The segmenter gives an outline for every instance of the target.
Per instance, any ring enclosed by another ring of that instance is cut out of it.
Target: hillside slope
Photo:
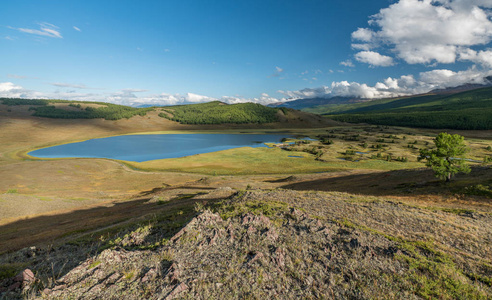
[[[377,100],[360,103],[321,106],[305,110],[315,113],[319,113],[338,121],[357,123],[366,123],[382,125],[389,125],[432,128],[469,129],[483,130],[492,129],[492,87],[478,89],[451,94],[439,94]]]
[[[197,195],[191,199],[166,202],[157,205],[170,206],[160,214],[123,227],[108,229],[80,237],[68,244],[47,248],[27,248],[0,258],[4,271],[14,275],[28,265],[36,278],[30,278],[27,270],[17,278],[28,278],[23,281],[12,277],[4,278],[0,285],[4,297],[41,297],[45,299],[92,298],[159,299],[207,299],[224,297],[238,299],[280,298],[285,299],[312,298],[345,298],[368,299],[383,298],[404,299],[484,299],[492,296],[492,216],[487,212],[460,210],[428,209],[375,197],[367,197],[335,192],[299,192],[286,190],[242,191],[222,200],[225,189]],[[193,205],[199,209],[198,214],[194,213]]]

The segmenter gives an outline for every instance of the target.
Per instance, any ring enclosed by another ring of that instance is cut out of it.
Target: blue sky
[[[491,75],[492,61],[492,25],[491,16],[492,0],[400,0],[346,1],[342,0],[222,1],[3,1],[0,6],[0,97],[53,98],[104,101],[134,105],[145,103],[170,104],[207,101],[218,99],[231,103],[250,101],[265,103],[297,98],[343,96],[377,98],[425,92],[432,89],[472,82],[482,83],[485,76]]]

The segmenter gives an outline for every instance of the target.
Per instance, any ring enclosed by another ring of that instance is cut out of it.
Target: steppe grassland
[[[141,163],[119,162],[103,159],[63,159],[41,160],[28,157],[26,153],[37,148],[77,141],[123,134],[204,133],[224,133],[229,126],[199,126],[181,125],[157,116],[158,112],[151,112],[145,117],[137,116],[128,120],[108,121],[99,119],[91,120],[69,120],[36,118],[26,115],[27,108],[19,106],[8,107],[0,105],[0,179],[0,206],[4,214],[0,215],[2,220],[57,210],[64,210],[111,201],[129,199],[147,191],[166,186],[178,186],[198,180],[204,175],[243,175],[232,178],[226,177],[213,185],[234,185],[239,187],[261,182],[265,178],[257,179],[248,176],[258,174],[295,174],[351,170],[355,173],[360,172],[392,170],[424,166],[416,161],[418,150],[407,147],[413,145],[417,148],[432,144],[432,138],[438,132],[412,129],[369,126],[346,126],[323,128],[289,129],[275,128],[263,129],[247,127],[227,130],[228,133],[282,133],[288,135],[326,138],[334,142],[328,146],[317,141],[291,146],[289,151],[274,148],[241,148],[180,158],[151,161]],[[486,147],[492,145],[489,131],[473,132],[460,132],[473,137],[467,140],[472,150],[469,156],[473,159],[482,160],[489,152]],[[387,156],[408,158],[408,162],[386,161]],[[386,144],[381,150],[370,147],[378,144]],[[382,153],[380,158],[370,159],[378,153]],[[346,139],[357,134],[357,140]],[[365,153],[347,155],[350,151]],[[313,154],[313,148],[322,155]],[[391,135],[398,138],[384,138]],[[383,143],[376,140],[385,139]]]

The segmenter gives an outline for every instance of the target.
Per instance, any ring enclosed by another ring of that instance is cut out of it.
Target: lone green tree
[[[434,139],[435,149],[420,149],[420,153],[419,160],[426,160],[426,166],[431,167],[434,171],[437,178],[445,179],[447,183],[450,181],[452,176],[458,173],[470,173],[470,167],[466,164],[465,155],[467,153],[468,149],[464,141],[464,137],[457,134],[452,135],[447,133],[441,133]]]

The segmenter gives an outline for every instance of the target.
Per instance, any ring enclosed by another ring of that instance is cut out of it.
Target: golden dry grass
[[[283,187],[305,190],[309,189],[331,191],[339,191],[396,198],[406,202],[430,207],[440,205],[453,208],[490,207],[484,201],[469,197],[463,198],[444,193],[446,187],[424,185],[421,189],[408,193],[409,187],[397,185],[420,180],[434,181],[430,172],[423,176],[417,171],[390,171],[409,167],[422,166],[415,163],[401,163],[367,160],[359,162],[342,161],[336,158],[349,147],[359,151],[361,142],[335,142],[322,158],[331,157],[324,162],[315,160],[312,154],[301,152],[289,152],[276,149],[241,148],[177,159],[151,161],[142,163],[129,163],[135,167],[151,171],[145,172],[135,170],[119,162],[103,159],[78,159],[26,160],[25,153],[35,148],[76,141],[122,134],[148,133],[221,132],[226,128],[232,133],[284,133],[311,136],[323,135],[333,128],[345,134],[363,132],[364,127],[295,128],[300,122],[267,125],[263,128],[253,125],[201,126],[181,125],[157,116],[158,112],[151,112],[146,117],[137,116],[127,120],[109,121],[100,119],[90,120],[64,120],[30,117],[26,107],[0,105],[0,201],[0,221],[3,225],[25,219],[31,220],[46,215],[51,216],[37,223],[26,222],[33,228],[42,228],[56,225],[52,217],[57,214],[67,217],[71,211],[97,207],[112,207],[121,201],[131,201],[144,194],[163,188],[200,186],[212,189],[223,187],[238,189],[255,188],[268,189]],[[491,144],[491,131],[478,132],[459,132],[472,136],[469,142],[477,158],[487,154],[485,147]],[[376,134],[408,134],[408,140],[418,140],[420,144],[431,139],[435,132],[401,128],[392,128]],[[76,220],[72,227],[61,230],[58,234],[85,228],[87,219],[96,218],[98,227],[116,221],[109,218],[99,218],[97,210],[89,209],[83,220]],[[150,213],[147,209],[129,204],[133,210],[125,217]],[[337,123],[323,123],[317,120],[303,125],[307,127],[333,125]],[[394,155],[408,154],[403,147],[393,149]],[[39,237],[45,239],[52,234],[48,231]],[[272,175],[252,175],[256,173],[272,173]],[[298,155],[304,158],[289,158],[290,155]],[[21,245],[25,236],[18,236]],[[302,174],[302,173],[327,172],[320,174]],[[165,170],[174,172],[164,172],[151,170]],[[228,175],[244,174],[240,176]]]

